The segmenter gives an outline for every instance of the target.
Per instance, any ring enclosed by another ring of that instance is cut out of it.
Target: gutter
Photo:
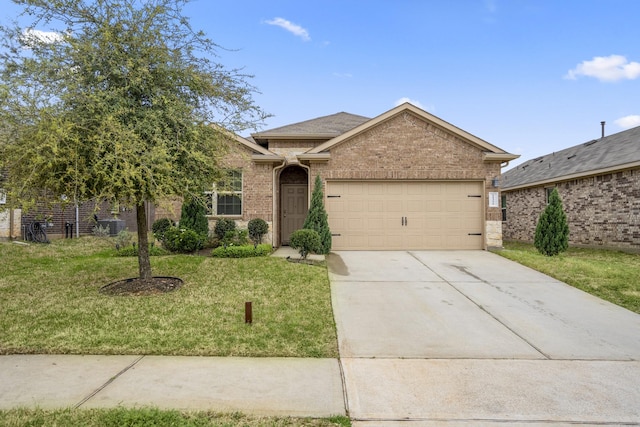
[[[549,179],[532,182],[516,185],[509,187],[503,186],[501,191],[510,191],[541,186],[573,180],[587,178],[604,174],[632,169],[640,167],[640,161],[636,162],[588,171],[554,177]]]

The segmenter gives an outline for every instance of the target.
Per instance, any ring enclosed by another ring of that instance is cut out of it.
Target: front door
[[[302,184],[283,184],[281,187],[281,241],[284,246],[290,244],[290,235],[295,231],[302,228],[304,222],[308,211],[307,194],[308,194],[307,185]]]

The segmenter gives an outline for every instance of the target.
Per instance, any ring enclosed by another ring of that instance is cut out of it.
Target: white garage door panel
[[[484,248],[483,225],[483,186],[481,182],[394,182],[328,181],[327,186],[327,209],[330,227],[333,235],[333,248],[337,250],[356,250],[377,249],[381,250],[404,249],[480,249]]]

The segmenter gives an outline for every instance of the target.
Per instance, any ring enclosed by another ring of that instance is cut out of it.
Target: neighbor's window
[[[507,221],[507,198],[506,194],[502,194],[501,197],[501,203],[502,217],[502,221]]]
[[[208,199],[208,211],[209,215],[218,216],[242,216],[242,171],[238,170],[227,170],[223,179],[214,185],[213,191],[205,193],[209,195]]]
[[[549,187],[545,188],[545,196],[546,204],[549,204],[551,194],[553,191],[554,187]]]

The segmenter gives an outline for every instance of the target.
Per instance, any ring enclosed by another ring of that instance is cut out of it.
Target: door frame
[[[282,181],[282,174],[290,167],[297,166],[304,170],[306,174],[306,184],[296,183],[300,185],[306,185],[307,189],[307,209],[309,208],[311,199],[310,180],[310,167],[296,162],[283,164],[280,168],[274,169],[274,183],[273,192],[274,190],[273,201],[274,205],[273,220],[274,224],[273,229],[273,246],[277,247],[281,246],[283,241],[282,236],[282,210],[282,184],[297,184]]]

